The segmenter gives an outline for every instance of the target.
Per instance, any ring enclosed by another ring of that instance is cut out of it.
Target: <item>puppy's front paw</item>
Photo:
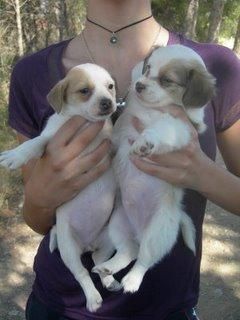
[[[155,147],[154,142],[151,141],[146,137],[142,135],[134,142],[130,150],[130,154],[136,154],[143,157],[146,156],[150,155],[150,154],[154,153]]]
[[[1,153],[0,154],[0,165],[10,169],[16,169],[23,165],[24,163],[24,159],[19,152],[17,152],[14,148],[13,150],[5,151]]]

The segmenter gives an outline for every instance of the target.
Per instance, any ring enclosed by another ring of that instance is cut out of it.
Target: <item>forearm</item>
[[[28,226],[36,232],[40,234],[45,235],[55,223],[55,210],[51,208],[48,208],[40,207],[36,205],[26,197],[24,202],[23,209],[23,216],[25,221]]]
[[[217,165],[213,162],[209,161],[207,165],[200,171],[201,179],[200,187],[198,191],[211,201],[226,210],[236,215],[240,215],[240,178],[232,174],[224,168]]]

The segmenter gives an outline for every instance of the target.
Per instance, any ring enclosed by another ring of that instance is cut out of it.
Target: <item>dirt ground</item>
[[[204,229],[203,255],[201,273],[201,295],[198,310],[202,320],[240,320],[240,218],[225,212],[212,204],[209,203],[205,220]],[[29,229],[24,223],[21,216],[20,211],[21,204],[16,200],[10,209],[0,210],[0,319],[9,320],[24,320],[24,309],[27,297],[30,291],[34,276],[32,272],[32,265],[34,256],[41,237]]]

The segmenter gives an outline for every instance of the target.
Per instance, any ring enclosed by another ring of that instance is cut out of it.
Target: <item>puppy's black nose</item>
[[[100,102],[100,110],[103,112],[110,111],[108,110],[112,109],[112,103],[111,99],[105,98],[103,98]]]
[[[140,93],[147,87],[142,83],[140,82],[137,82],[135,86],[137,92]]]

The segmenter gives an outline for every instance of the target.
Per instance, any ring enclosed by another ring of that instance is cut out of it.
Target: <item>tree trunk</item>
[[[235,36],[234,45],[233,49],[236,54],[240,55],[240,17],[239,15],[238,22],[237,31]]]
[[[59,3],[58,22],[59,20],[59,40],[62,41],[64,37],[64,35],[68,35],[69,34],[69,30],[67,14],[67,10],[66,1],[64,0],[60,0]]]
[[[186,16],[185,23],[185,29],[184,27],[185,34],[188,38],[193,39],[195,38],[196,34],[196,25],[197,21],[199,4],[199,0],[190,0],[189,3]]]
[[[217,42],[221,24],[223,12],[224,7],[226,0],[213,0],[213,3],[211,13],[209,19],[210,23],[209,24],[208,37],[207,41],[210,42]]]
[[[19,57],[20,56],[22,56],[24,52],[23,47],[23,40],[22,27],[21,14],[20,9],[20,5],[19,0],[15,0],[15,10],[16,14],[17,32],[18,50]]]

